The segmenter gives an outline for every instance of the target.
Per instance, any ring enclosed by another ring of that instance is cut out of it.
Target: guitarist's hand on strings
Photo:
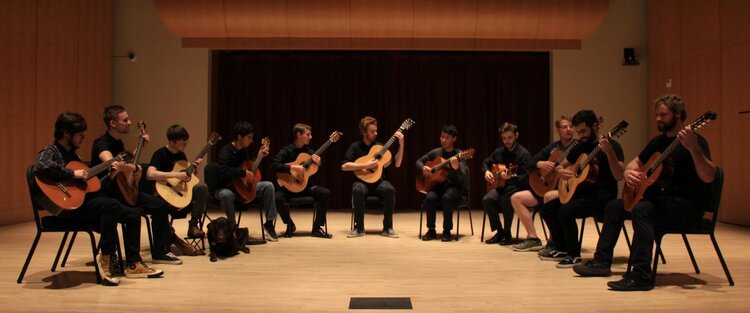
[[[537,168],[546,173],[549,173],[555,170],[554,165],[555,167],[555,162],[551,161],[538,161],[537,164]]]
[[[431,168],[428,166],[423,166],[422,171],[423,176],[426,177],[430,175],[431,173]]]
[[[77,169],[79,170],[74,170],[73,174],[75,179],[77,179],[86,180],[87,178],[88,173],[86,170],[82,169]]]
[[[557,174],[562,178],[567,180],[568,179],[572,178],[574,176],[572,172],[571,171],[566,169],[561,166],[557,166],[556,169]]]
[[[290,173],[294,175],[298,175],[304,173],[305,171],[304,167],[301,165],[295,164],[290,166]]]
[[[372,159],[370,162],[362,164],[364,170],[365,169],[371,169],[376,168],[378,164],[378,160],[376,159]]]
[[[319,166],[321,163],[321,159],[319,155],[315,154],[314,153],[311,157],[312,161],[317,165]]]
[[[626,183],[629,187],[633,187],[639,184],[644,178],[644,173],[634,169],[626,169],[624,172],[625,181]]]
[[[186,182],[190,180],[191,178],[191,176],[187,175],[188,174],[184,171],[179,171],[181,172],[174,172],[174,178],[180,179],[182,181]]]
[[[495,178],[492,172],[490,171],[486,171],[485,174],[485,179],[489,182],[493,182]]]
[[[254,173],[248,170],[245,170],[245,175],[246,181],[249,180],[253,180],[254,178]]]

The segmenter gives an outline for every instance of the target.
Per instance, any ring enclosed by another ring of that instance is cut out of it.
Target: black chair
[[[93,232],[99,232],[95,225],[81,223],[77,221],[56,216],[48,216],[40,217],[39,211],[45,210],[38,202],[41,196],[41,192],[36,184],[33,173],[33,169],[30,165],[26,170],[27,183],[29,191],[31,203],[31,208],[34,215],[37,232],[28,255],[17,280],[17,283],[21,283],[30,263],[42,233],[56,232],[64,234],[51,269],[52,273],[55,271],[70,231],[74,233],[74,237],[77,232],[86,232],[90,238],[95,271],[98,284],[101,284],[101,277],[97,260],[97,256],[99,248]],[[119,255],[119,246],[117,250]],[[120,256],[120,263],[122,262]]]
[[[730,286],[734,286],[734,282],[722,253],[715,237],[715,230],[720,208],[720,203],[724,177],[723,168],[717,167],[715,177],[707,193],[707,198],[705,212],[712,212],[710,219],[704,217],[701,220],[683,225],[671,225],[664,227],[656,227],[655,232],[656,253],[654,256],[652,270],[652,286],[655,282],[659,257],[663,253],[661,249],[661,243],[664,236],[668,234],[678,234],[682,236],[684,242],[694,268],[696,274],[701,273],[688,240],[687,235],[708,235],[712,242],[713,246],[721,264]],[[628,273],[632,269],[629,261],[628,268]]]
[[[289,206],[289,210],[301,208],[311,208],[313,211],[313,215],[312,219],[313,224],[317,216],[317,206],[315,200],[312,196],[300,196],[296,197],[292,197],[288,198],[287,203]],[[325,232],[328,233],[327,223],[327,219],[325,225],[324,223]],[[275,226],[275,220],[274,223]],[[276,187],[279,188],[281,187]]]
[[[218,200],[214,195],[219,188],[220,181],[219,176],[219,167],[218,163],[207,163],[204,169],[204,176],[205,182],[208,187],[209,196],[208,197],[210,205],[220,207]],[[265,230],[263,226],[264,222],[264,215],[263,213],[264,209],[256,197],[256,199],[249,203],[241,203],[236,200],[235,203],[235,212],[237,216],[236,225],[239,229],[243,211],[253,208],[257,208],[259,212],[262,241],[265,242]],[[209,217],[204,213],[204,217],[202,220]]]

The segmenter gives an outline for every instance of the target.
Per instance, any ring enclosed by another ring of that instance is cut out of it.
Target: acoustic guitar
[[[461,160],[465,160],[470,159],[474,156],[475,150],[472,148],[463,151],[452,157],[447,160],[439,156],[425,163],[425,166],[431,167],[430,174],[426,176],[421,173],[416,174],[416,190],[424,194],[425,194],[431,190],[434,186],[446,181],[449,174],[449,172],[446,167],[449,167],[451,162],[456,159]]]
[[[561,203],[565,204],[571,200],[578,186],[589,179],[590,173],[590,164],[594,158],[598,155],[601,150],[598,144],[589,154],[583,153],[579,156],[575,163],[568,166],[566,169],[572,172],[574,176],[569,179],[560,179],[558,184],[559,198]],[[604,136],[608,139],[620,136],[625,133],[629,123],[625,121],[621,121]]]
[[[548,172],[537,168],[529,172],[529,183],[534,193],[541,197],[542,197],[548,192],[554,190],[558,187],[558,183],[559,177],[554,170]],[[579,143],[577,140],[573,140],[569,146],[563,150],[557,149],[552,152],[548,160],[554,162],[553,168],[560,164],[564,160],[565,160],[570,151]]]
[[[289,165],[301,165],[305,171],[299,174],[283,173],[277,173],[277,183],[293,193],[298,193],[304,190],[308,183],[309,178],[318,171],[318,165],[312,161],[312,156],[306,153],[300,153],[297,157],[295,161],[286,164]],[[343,134],[338,131],[334,131],[329,137],[329,139],[312,155],[322,155],[331,144],[338,141]]]
[[[673,153],[680,144],[680,142],[676,137],[669,146],[665,149],[663,153],[654,152],[646,163],[637,170],[641,172],[645,175],[645,179],[635,186],[631,187],[625,184],[622,195],[625,210],[632,211],[633,207],[642,200],[642,198],[647,189],[657,181],[661,173],[663,161]],[[715,120],[717,116],[716,112],[708,111],[688,125],[693,130],[698,130],[711,121]]]
[[[264,137],[261,141],[261,147],[255,160],[246,160],[241,166],[244,170],[252,172],[255,175],[248,175],[232,180],[232,184],[233,188],[243,203],[248,203],[254,200],[257,194],[257,184],[261,179],[261,174],[258,168],[262,160],[267,154],[262,151],[270,149],[270,138]]]
[[[144,138],[146,125],[143,121],[139,121],[138,126],[140,137],[132,161],[135,166],[135,171],[128,173],[124,172],[120,172],[114,177],[120,192],[120,200],[132,206],[136,206],[139,195],[139,182],[141,178],[143,169],[138,170],[138,161],[140,157],[145,140]]]
[[[42,193],[51,201],[43,201],[39,204],[54,206],[54,207],[45,208],[53,211],[57,209],[70,210],[79,208],[83,203],[87,193],[99,191],[101,187],[101,183],[97,175],[108,170],[112,163],[116,161],[124,161],[128,154],[126,151],[109,160],[91,168],[81,162],[75,161],[69,162],[65,167],[74,170],[84,170],[88,172],[85,180],[77,179],[70,179],[63,181],[57,181],[41,176],[36,176],[35,180]]]
[[[171,205],[180,209],[187,207],[192,200],[193,187],[200,182],[199,178],[194,174],[197,168],[194,162],[188,163],[185,159],[175,163],[172,172],[185,172],[189,177],[189,181],[183,181],[177,178],[171,178],[161,181],[157,181],[155,185],[157,193],[166,201]],[[218,133],[214,132],[209,137],[208,143],[204,146],[195,159],[196,160],[204,158],[209,149],[222,139]]]
[[[507,179],[502,178],[502,174],[506,174],[512,178],[517,176],[517,172],[518,164],[511,164],[506,166],[505,164],[494,164],[490,167],[489,171],[493,174],[494,178],[493,180],[487,182],[486,187],[487,192],[491,191],[495,189],[504,189],[507,183]]]
[[[376,168],[356,170],[354,173],[359,179],[367,183],[374,183],[380,180],[383,173],[383,169],[391,164],[392,160],[392,156],[390,151],[388,151],[389,147],[396,141],[395,133],[386,143],[385,145],[376,145],[372,146],[368,154],[357,159],[354,163],[361,164],[366,164],[373,160],[378,160]],[[396,131],[403,132],[409,129],[416,122],[410,118],[407,118]]]

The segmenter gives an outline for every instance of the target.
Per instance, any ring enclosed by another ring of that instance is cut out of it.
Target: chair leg
[[[729,282],[730,286],[734,286],[734,281],[729,271],[728,267],[721,251],[716,240],[713,231],[710,235],[712,242],[716,252],[724,271],[727,278]]]
[[[580,231],[579,242],[579,246],[582,246],[582,244],[584,233],[585,228],[586,218],[583,218],[582,221]]]
[[[519,239],[520,229],[520,223],[521,225],[520,219],[521,218],[517,217],[517,221],[516,234],[516,239]]]
[[[96,242],[93,232],[89,231],[87,232],[89,235],[92,249],[94,264],[97,282],[99,284],[103,283],[102,282],[100,271],[97,259],[97,256],[99,248]],[[119,246],[118,249],[119,251]]]
[[[150,250],[153,251],[154,242],[153,238],[151,225],[150,218],[145,214],[142,215],[142,216],[145,221],[147,232],[149,243]]]
[[[548,236],[547,231],[544,220],[541,217],[540,220],[543,231],[545,237],[545,241],[549,241],[549,237]],[[533,223],[538,212],[537,208],[536,207],[532,213],[532,223]]]
[[[58,263],[60,259],[60,257],[65,246],[69,232],[66,231],[64,234],[54,260],[51,268],[51,272],[55,272]],[[71,245],[73,241],[71,239]],[[76,234],[76,232],[73,233]]]
[[[601,230],[599,224],[596,220],[595,218],[594,221],[595,227],[599,236],[600,234],[601,236]]]
[[[486,225],[487,213],[486,209],[483,209],[483,218],[481,236],[480,241],[483,242],[484,242],[484,237],[485,229]]]
[[[468,207],[466,207],[467,210],[469,214],[470,224],[471,232],[472,236],[474,235],[473,220],[471,213],[471,209]]]
[[[35,237],[24,264],[18,277],[17,282],[19,284],[21,283],[30,263],[34,253],[35,249],[36,248],[41,236],[41,232],[37,230],[37,233]]]
[[[260,225],[261,229],[262,239],[264,241],[266,240],[264,224],[263,207],[259,207]],[[237,224],[238,226],[239,228],[239,219]],[[239,216],[241,219],[241,212]]]
[[[74,242],[76,238],[77,232],[74,232],[74,233],[71,238],[70,242],[67,249],[62,261],[60,265],[60,267],[65,267],[66,264],[71,250]]]
[[[460,208],[456,208],[457,213],[456,230],[456,236],[455,240],[457,241],[459,240],[460,228]]]
[[[694,255],[688,240],[686,234],[683,233],[682,236],[684,242],[694,268],[696,274],[700,274],[700,271],[698,266]]]
[[[657,270],[658,264],[659,262],[658,255],[662,253],[661,248],[661,242],[663,237],[657,235],[656,242],[656,254],[654,257],[652,267],[652,275],[651,280],[652,286],[655,286],[655,281]]]
[[[422,240],[422,227],[423,219],[424,207],[422,206],[420,206],[420,217],[419,228],[418,239]]]

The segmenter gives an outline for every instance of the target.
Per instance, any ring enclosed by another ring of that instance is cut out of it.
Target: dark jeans
[[[117,222],[122,223],[123,237],[126,259],[128,263],[136,262],[141,260],[140,254],[140,210],[122,205],[115,199],[108,197],[103,193],[88,194],[83,205],[79,208],[70,212],[65,217],[98,226],[100,234],[100,249],[103,254],[115,255],[119,238],[117,231]]]
[[[688,222],[700,220],[703,212],[697,208],[693,201],[683,198],[662,196],[650,201],[643,201],[638,203],[631,212],[633,229],[633,237],[630,257],[634,274],[647,281],[651,281],[651,265],[655,233],[655,228],[671,225],[680,225]],[[604,224],[597,246],[594,258],[611,266],[614,250],[624,221],[629,214],[624,210],[623,200],[613,200],[608,202],[605,209]]]
[[[384,217],[383,222],[383,229],[385,230],[393,228],[393,222],[392,218],[395,205],[395,189],[388,181],[382,180],[378,183],[374,184],[367,184],[358,181],[353,183],[352,194],[352,202],[354,211],[355,229],[361,230],[365,230],[364,221],[365,197],[368,195],[376,195],[383,200],[382,204]]]
[[[498,230],[498,234],[504,232],[508,234],[511,232],[511,227],[514,215],[514,210],[510,202],[510,196],[516,191],[494,189],[490,191],[483,197],[482,202],[483,207],[488,217],[490,223],[490,227],[492,231]],[[500,224],[499,214],[501,207],[504,220],[504,224]]]
[[[566,252],[572,257],[580,257],[581,247],[578,238],[578,228],[576,218],[596,217],[600,217],[607,200],[595,198],[589,198],[579,197],[571,199],[567,204],[562,204],[559,199],[554,200],[540,206],[540,213],[550,232],[551,236],[554,240],[556,250]]]
[[[288,201],[290,198],[311,196],[315,199],[316,213],[316,217],[313,223],[313,230],[321,228],[326,222],[326,215],[330,200],[330,190],[324,187],[318,186],[312,186],[298,193],[294,193],[290,192],[284,188],[278,188],[275,192],[275,199],[277,210],[284,224],[288,225],[293,222],[290,213]]]
[[[442,208],[443,212],[443,231],[451,231],[453,226],[452,219],[452,215],[454,208],[458,205],[462,195],[462,192],[460,188],[443,183],[435,186],[434,188],[427,193],[422,205],[424,207],[426,214],[426,224],[428,229],[436,229],[436,212],[438,207]]]

